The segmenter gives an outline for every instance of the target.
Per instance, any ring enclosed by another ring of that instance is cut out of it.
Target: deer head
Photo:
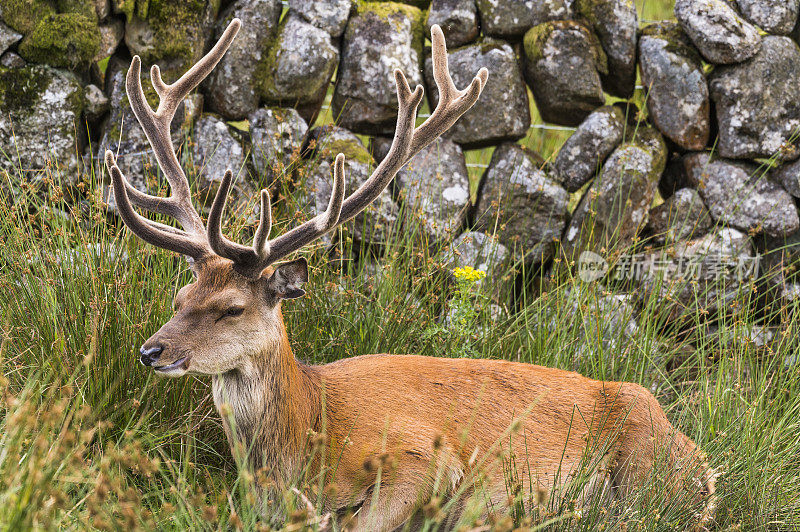
[[[349,197],[344,197],[344,154],[335,158],[332,193],[327,209],[310,220],[271,240],[271,199],[267,190],[261,190],[260,220],[251,247],[235,243],[222,234],[221,227],[224,208],[233,178],[231,170],[226,172],[212,205],[206,226],[192,204],[188,180],[180,165],[171,142],[169,127],[180,102],[209,74],[227,50],[242,24],[234,18],[210,52],[173,84],[163,83],[158,66],[151,68],[152,84],[160,99],[156,112],[147,104],[141,83],[141,60],[135,55],[127,74],[126,89],[134,113],[145,132],[172,192],[168,198],[147,195],[133,188],[124,177],[110,151],[105,153],[105,163],[111,175],[114,195],[120,215],[129,229],[145,242],[188,256],[196,281],[183,287],[175,299],[175,316],[141,346],[141,362],[163,375],[180,376],[188,372],[217,375],[236,368],[245,370],[259,354],[280,349],[286,337],[280,311],[281,300],[303,296],[302,286],[308,279],[308,266],[303,258],[272,266],[277,261],[295,252],[340,224],[350,220],[374,201],[408,160],[447,129],[477,101],[488,75],[483,68],[464,91],[457,90],[450,76],[443,33],[437,25],[431,28],[434,75],[440,95],[438,106],[423,124],[415,128],[417,109],[423,97],[423,89],[418,85],[412,92],[401,70],[394,70],[399,105],[396,131],[389,153],[366,182]],[[136,212],[133,206],[175,218],[183,229],[151,221]]]

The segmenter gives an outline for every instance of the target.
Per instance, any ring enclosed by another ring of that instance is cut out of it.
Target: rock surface
[[[327,91],[330,81],[339,61],[339,52],[328,33],[304,21],[298,16],[290,13],[281,23],[276,40],[259,67],[258,73],[261,96],[269,105],[294,106],[307,122],[312,122],[318,112]]]
[[[710,135],[710,107],[708,86],[700,57],[677,25],[673,23],[663,23],[646,27],[639,43],[639,55],[642,83],[647,89],[647,105],[652,121],[661,133],[681,147],[688,150],[702,150],[706,145]]]
[[[91,84],[84,87],[85,111],[88,121],[95,121],[98,119],[109,110],[109,99],[105,95],[100,88],[95,85]]]
[[[1,21],[0,22],[0,56],[13,45],[20,41],[24,35],[16,32]]]
[[[633,95],[636,78],[636,64],[637,36],[639,27],[636,6],[629,0],[576,0],[574,10],[588,22],[597,36],[608,59],[608,74],[601,74],[603,85],[606,91],[619,97],[628,98]]]
[[[686,33],[706,60],[715,64],[728,64],[741,62],[755,55],[760,48],[761,38],[757,29],[741,17],[726,0],[677,0],[675,6],[675,15]]]
[[[236,120],[242,119],[257,109],[259,100],[254,81],[254,74],[271,39],[275,36],[282,7],[279,0],[239,0],[231,5],[221,15],[214,29],[218,39],[232,18],[237,17],[242,21],[242,27],[228,50],[203,84],[208,109],[229,119]]]
[[[788,235],[800,229],[800,221],[797,210],[791,197],[785,190],[766,177],[756,165],[720,159],[714,160],[706,153],[698,153],[683,158],[689,183],[697,189],[715,220],[752,234],[763,232],[767,235],[775,237]]]
[[[513,143],[504,143],[497,147],[481,182],[479,196],[475,211],[475,230],[497,235],[501,243],[511,250],[517,259],[523,258],[527,264],[540,264],[552,257],[558,240],[566,224],[569,195],[559,184],[541,169],[542,161],[534,154]]]
[[[798,18],[798,11],[800,7],[800,0],[737,0],[738,7],[742,14],[751,22],[767,32],[777,34],[789,34],[793,29]]]
[[[787,37],[768,36],[763,39],[761,48],[757,55],[744,63],[717,68],[710,77],[711,96],[716,106],[719,134],[718,152],[723,158],[753,158],[777,156],[779,160],[792,160],[800,156],[800,149],[796,133],[800,125],[800,51],[797,44]]]
[[[533,26],[549,21],[567,19],[572,18],[571,0],[516,0],[512,1],[492,0],[477,0],[477,6],[480,14],[481,26],[484,33],[489,36],[507,39],[517,39],[523,36],[527,30]]]
[[[621,109],[616,106],[606,106],[596,110],[585,119],[565,142],[560,149],[552,165],[553,177],[569,192],[575,192],[595,176],[601,167],[606,158],[622,141],[625,128],[625,118]]]
[[[207,114],[200,117],[195,124],[192,134],[191,162],[188,174],[196,184],[196,206],[203,211],[209,210],[227,169],[232,170],[235,178],[226,207],[226,213],[241,215],[250,201],[254,201],[257,196],[254,187],[248,182],[247,173],[242,171],[245,161],[244,151],[240,143],[235,139],[226,123],[216,115]]]
[[[348,18],[353,8],[354,0],[290,0],[289,5],[290,9],[299,15],[306,21],[330,34],[333,38],[341,36],[345,29]]]
[[[651,209],[647,226],[655,242],[659,244],[668,244],[700,237],[708,233],[713,228],[713,221],[709,212],[697,191],[690,188],[682,188],[661,204]]]
[[[432,0],[428,13],[427,26],[427,34],[430,35],[430,26],[437,24],[442,28],[448,48],[452,49],[472,42],[478,38],[479,31],[477,7],[474,0]]]
[[[307,124],[294,109],[266,108],[261,108],[249,116],[251,142],[252,150],[251,157],[261,189],[268,187],[288,173],[298,161],[303,141],[307,132]]]
[[[690,321],[697,311],[715,316],[740,312],[742,307],[740,303],[746,301],[752,291],[749,280],[757,263],[751,242],[747,235],[732,228],[722,228],[703,237],[687,242],[677,243],[671,248],[672,252],[637,258],[652,267],[643,267],[637,293],[642,304],[655,300],[659,302],[659,310],[668,320],[677,320],[686,315]]]
[[[421,71],[424,22],[423,14],[418,8],[392,3],[379,4],[359,3],[356,15],[350,18],[344,34],[342,53],[332,105],[333,116],[337,116],[341,125],[358,133],[391,135],[394,131],[397,113],[397,101],[393,70],[399,68],[404,72],[411,87],[422,83]]]
[[[0,59],[0,65],[7,68],[20,68],[26,66],[26,61],[20,56],[14,52],[10,51],[4,54]]]
[[[394,182],[404,213],[407,230],[421,233],[432,246],[451,241],[461,230],[470,206],[469,185],[469,177],[463,152],[458,145],[447,139],[439,138],[414,156],[401,170],[397,175]]]
[[[784,189],[790,194],[796,198],[800,198],[800,160],[777,167],[771,173],[771,179],[777,183],[781,184]]]
[[[525,78],[532,91],[541,116],[545,121],[570,126],[578,125],[596,108],[604,104],[605,100],[600,75],[608,72],[606,56],[593,33],[580,23],[572,21],[555,21],[533,27],[526,34],[524,40],[525,62]]]
[[[327,208],[332,188],[334,159],[339,152],[345,154],[345,196],[350,195],[370,177],[374,161],[357,136],[348,130],[338,127],[326,126],[313,129],[309,134],[309,138],[314,141],[315,147],[304,167],[298,170],[300,181],[297,197],[299,202],[298,207],[309,219]],[[399,209],[387,187],[375,201],[351,221],[344,224],[344,230],[349,232],[357,243],[381,245],[387,242],[399,216]],[[330,244],[333,238],[330,233],[322,238],[323,243]]]
[[[641,129],[635,138],[620,145],[606,160],[601,173],[584,195],[574,213],[562,240],[562,248],[567,261],[577,260],[582,251],[601,252],[628,245],[647,222],[650,206],[655,194],[660,176],[665,166],[667,151],[663,140],[659,134],[651,129]]]
[[[490,75],[479,100],[445,134],[466,149],[470,149],[521,138],[527,133],[531,120],[527,93],[517,59],[513,49],[508,43],[487,39],[481,42],[448,52],[449,68],[456,87],[462,89],[468,85],[481,68],[485,67],[490,71]],[[432,73],[432,61],[429,56],[425,62],[425,72],[426,90],[431,108],[435,108],[438,102],[438,91]]]
[[[91,61],[97,62],[113,55],[123,38],[125,29],[124,22],[118,19],[112,19],[105,23],[99,24],[98,29],[100,38],[99,49]]]
[[[77,79],[68,73],[43,66],[34,65],[26,67],[9,69],[0,67],[0,151],[8,155],[0,157],[0,168],[12,172],[16,169],[32,175],[23,177],[29,180],[36,179],[36,170],[51,168],[54,176],[65,184],[74,184],[78,178],[78,153],[82,150],[83,112],[84,106],[83,89]]]

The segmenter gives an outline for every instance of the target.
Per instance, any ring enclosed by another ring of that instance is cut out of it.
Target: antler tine
[[[133,233],[146,242],[159,247],[187,255],[196,259],[205,256],[208,252],[208,248],[205,242],[200,238],[192,236],[182,231],[148,220],[137,213],[134,209],[126,192],[127,182],[116,163],[115,157],[111,151],[107,150],[105,156],[105,164],[112,178],[113,189],[118,211],[125,224]]]
[[[214,253],[231,260],[243,267],[247,267],[257,261],[258,257],[254,249],[229,240],[222,233],[221,227],[223,214],[233,179],[232,171],[228,169],[225,173],[214,199],[208,217],[206,230],[208,243]],[[266,216],[262,209],[259,231],[262,231],[265,219],[271,220],[271,214]]]
[[[466,90],[458,90],[455,85],[449,72],[448,61],[445,39],[441,28],[437,25],[433,25],[431,30],[433,74],[439,93],[439,101],[436,108],[425,122],[416,129],[411,149],[411,156],[417,153],[454,124],[478,99],[488,79],[488,72],[487,68],[481,68]]]
[[[179,163],[172,144],[170,133],[170,124],[179,105],[183,100],[213,69],[227,50],[241,25],[240,19],[233,19],[211,51],[193,66],[174,83],[170,85],[163,82],[159,67],[155,64],[151,69],[151,82],[160,99],[158,108],[155,113],[147,102],[141,83],[141,59],[134,55],[126,79],[126,89],[132,109],[153,148],[157,160],[170,185],[171,193],[170,198],[162,198],[141,193],[130,186],[125,188],[132,201],[142,208],[174,217],[189,233],[196,234],[204,233],[202,221],[199,215],[192,205],[188,181]]]

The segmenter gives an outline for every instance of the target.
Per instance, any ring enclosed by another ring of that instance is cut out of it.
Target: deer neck
[[[248,467],[254,470],[264,467],[277,480],[287,480],[294,472],[302,457],[308,429],[319,430],[320,418],[320,381],[313,367],[301,364],[293,355],[281,316],[279,342],[267,347],[262,354],[245,362],[241,367],[213,378],[213,395],[215,404],[223,419],[223,424],[233,455],[237,460],[246,459]]]

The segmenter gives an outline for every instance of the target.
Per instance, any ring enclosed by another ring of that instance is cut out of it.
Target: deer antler
[[[350,220],[376,199],[407,161],[450,127],[477,101],[488,77],[488,71],[483,67],[465,90],[458,90],[450,77],[444,36],[439,26],[435,25],[431,28],[434,78],[439,90],[439,103],[431,115],[419,128],[415,128],[417,110],[423,96],[423,88],[419,85],[412,92],[401,70],[394,70],[399,106],[395,135],[389,152],[366,182],[348,197],[344,199],[344,154],[338,154],[335,161],[333,190],[327,209],[310,220],[272,240],[268,240],[272,219],[269,193],[266,189],[261,192],[261,216],[252,247],[230,241],[221,233],[222,216],[233,178],[230,169],[225,174],[211,208],[206,229],[191,202],[188,180],[180,166],[171,141],[169,127],[179,104],[211,71],[227,50],[242,23],[234,18],[212,50],[171,86],[163,83],[158,66],[151,68],[152,84],[160,98],[158,109],[154,113],[146,101],[140,79],[141,62],[138,56],[133,58],[126,80],[126,88],[134,112],[154,150],[157,159],[170,185],[171,196],[164,198],[144,194],[130,185],[120,171],[111,152],[106,151],[106,164],[111,174],[116,202],[123,221],[138,236],[151,244],[187,255],[197,260],[213,254],[232,260],[236,269],[245,275],[256,276],[269,265],[306,245],[340,224]],[[131,202],[144,209],[176,218],[184,231],[148,220],[135,211]]]
[[[488,71],[483,67],[467,88],[461,92],[456,88],[449,73],[446,47],[443,32],[437,24],[431,27],[434,78],[440,93],[439,103],[433,113],[419,128],[415,128],[417,110],[423,96],[423,87],[417,86],[412,93],[404,74],[398,68],[394,72],[399,105],[395,135],[389,152],[370,177],[351,195],[344,200],[344,156],[340,153],[335,160],[333,192],[327,210],[319,215],[271,241],[266,240],[271,218],[269,196],[262,192],[261,205],[261,219],[253,247],[247,247],[230,241],[221,234],[222,211],[232,182],[227,174],[211,209],[208,222],[208,240],[214,252],[235,262],[238,270],[250,275],[257,275],[267,266],[308,244],[336,226],[353,218],[376,199],[406,162],[450,127],[477,101],[488,77]]]
[[[159,67],[155,65],[151,68],[151,82],[160,99],[158,107],[155,113],[147,102],[141,83],[141,61],[138,55],[133,57],[126,78],[126,89],[132,109],[154,151],[157,160],[170,186],[171,194],[168,198],[153,196],[141,192],[129,184],[118,167],[113,152],[107,151],[105,155],[105,163],[111,175],[115,199],[121,217],[134,234],[151,244],[187,255],[197,260],[213,253],[209,246],[201,217],[192,205],[189,183],[175,153],[170,134],[170,125],[181,102],[213,69],[228,49],[241,26],[240,19],[233,19],[220,39],[208,53],[174,83],[169,85],[163,82]],[[131,203],[150,211],[176,218],[185,231],[151,221],[137,214]]]

